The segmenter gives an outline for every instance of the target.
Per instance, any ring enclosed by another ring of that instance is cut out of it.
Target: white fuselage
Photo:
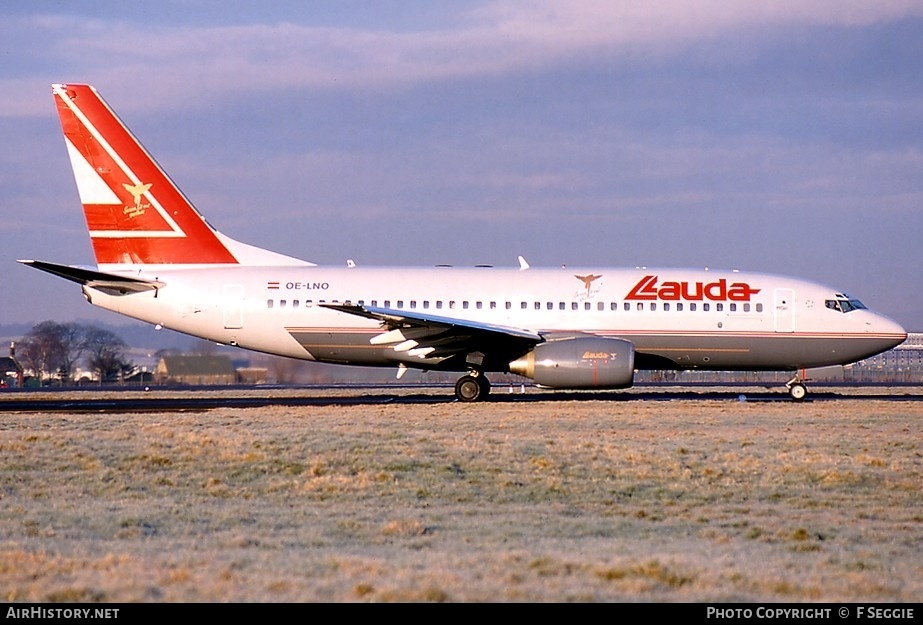
[[[899,344],[907,334],[896,322],[863,308],[845,311],[830,302],[858,302],[826,286],[795,278],[756,273],[671,269],[434,267],[430,268],[338,268],[319,266],[173,268],[145,268],[144,276],[165,283],[159,290],[114,296],[88,287],[84,289],[93,304],[180,332],[222,343],[294,358],[370,366],[406,365],[429,369],[444,366],[369,342],[382,331],[382,323],[321,306],[332,303],[352,303],[525,330],[545,335],[590,335],[631,340],[637,354],[636,368],[770,369],[789,370],[854,362]],[[488,370],[506,370],[496,363]]]

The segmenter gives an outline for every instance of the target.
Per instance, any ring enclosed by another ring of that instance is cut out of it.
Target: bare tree
[[[87,363],[92,370],[97,373],[100,383],[117,377],[131,369],[132,364],[124,359],[124,354],[128,346],[123,339],[111,331],[92,326],[88,326],[85,331],[85,348],[87,355]]]
[[[29,369],[43,381],[48,377],[57,374],[67,361],[64,331],[61,324],[53,321],[44,321],[34,326],[19,343],[18,355],[24,366]]]
[[[58,377],[63,383],[72,380],[75,367],[82,357],[85,349],[86,327],[73,322],[59,323],[48,320],[35,325],[20,342],[20,359],[24,365],[44,379],[51,376]]]
[[[83,356],[86,346],[86,326],[81,325],[73,322],[67,322],[59,325],[58,333],[63,349],[61,365],[59,369],[63,381],[71,381],[74,374],[74,369]]]

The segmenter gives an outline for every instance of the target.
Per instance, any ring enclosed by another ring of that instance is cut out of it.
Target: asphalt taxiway
[[[208,387],[173,389],[123,389],[102,391],[66,390],[55,392],[5,391],[0,398],[0,412],[56,412],[73,413],[206,411],[218,408],[245,408],[279,406],[375,405],[382,404],[440,404],[457,402],[449,386],[398,387],[387,385],[333,385],[329,386],[230,387]],[[486,401],[493,403],[567,402],[572,401],[617,402],[639,402],[704,400],[728,402],[793,402],[784,389],[764,385],[703,387],[649,386],[616,391],[550,391],[531,388],[497,385]],[[825,386],[811,390],[802,403],[856,400],[923,401],[923,386]]]

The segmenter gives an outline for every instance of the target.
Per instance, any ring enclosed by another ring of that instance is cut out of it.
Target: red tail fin
[[[54,84],[53,92],[87,225],[98,265],[122,268],[140,265],[211,264],[288,264],[304,262],[236,242],[220,234],[210,226],[114,113],[92,86],[80,84]]]
[[[96,259],[99,265],[221,263],[237,263],[234,257],[200,215],[107,105],[94,88],[88,85],[53,85],[53,92]]]

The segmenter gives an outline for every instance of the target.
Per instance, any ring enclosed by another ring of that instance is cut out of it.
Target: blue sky
[[[520,253],[533,265],[729,267],[797,275],[843,289],[913,330],[923,332],[923,3],[909,1],[805,0],[755,3],[708,1],[283,2],[38,2],[0,5],[0,324],[81,319],[121,322],[121,318],[86,304],[75,286],[15,263],[19,257],[91,265],[92,256],[51,95],[51,82],[91,82],[213,225],[234,238],[322,264],[398,265],[516,265]]]

